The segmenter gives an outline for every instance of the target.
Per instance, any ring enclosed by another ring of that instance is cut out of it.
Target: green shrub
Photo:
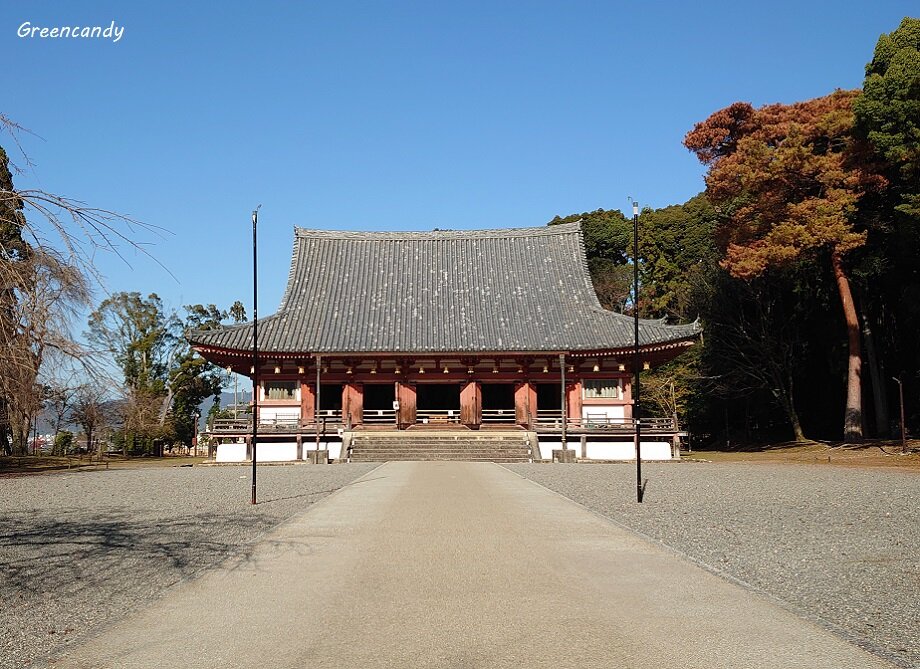
[[[74,436],[72,432],[65,430],[63,430],[55,436],[53,451],[55,455],[64,455],[72,450],[74,442]]]

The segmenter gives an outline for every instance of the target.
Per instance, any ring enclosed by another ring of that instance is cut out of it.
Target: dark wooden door
[[[481,385],[475,381],[468,381],[461,389],[460,399],[461,405],[461,412],[460,417],[462,425],[477,426],[481,423]]]
[[[406,427],[412,425],[416,422],[417,400],[417,394],[415,384],[410,383],[396,382],[396,397],[399,404],[399,408],[397,412],[397,422],[402,427]]]

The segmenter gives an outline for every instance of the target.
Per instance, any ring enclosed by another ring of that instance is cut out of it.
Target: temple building
[[[602,309],[590,280],[580,223],[535,228],[420,232],[354,232],[296,229],[287,289],[276,314],[258,320],[259,382],[257,457],[259,461],[305,459],[311,450],[328,450],[330,458],[374,459],[374,448],[387,443],[376,459],[396,457],[424,457],[424,448],[437,448],[434,438],[485,442],[494,438],[516,446],[507,459],[548,459],[554,449],[569,448],[578,459],[624,459],[634,457],[632,394],[633,318]],[[188,332],[190,342],[204,358],[240,374],[254,376],[252,322],[213,330]],[[639,344],[644,368],[664,363],[692,345],[699,333],[699,324],[669,325],[657,320],[640,320]],[[211,428],[219,460],[244,460],[251,457],[249,421],[224,419]],[[642,420],[643,459],[672,458],[678,429],[672,417]]]

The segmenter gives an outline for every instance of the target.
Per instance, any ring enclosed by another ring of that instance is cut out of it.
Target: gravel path
[[[650,483],[644,505],[635,504],[634,469],[627,465],[508,465],[510,469],[668,545],[699,562],[772,595],[866,647],[906,667],[920,667],[920,474],[873,470],[853,470],[827,467],[689,463],[643,466]],[[245,467],[160,468],[61,473],[0,480],[0,669],[40,666],[47,657],[161,595],[167,587],[196,576],[231,555],[245,558],[254,541],[269,529],[374,468],[374,464],[321,467],[297,466],[259,468],[260,505],[249,506],[249,470]],[[176,621],[176,635],[190,634],[209,621]]]
[[[0,479],[0,669],[43,665],[46,658],[103,626],[161,595],[166,588],[197,575],[232,555],[244,558],[256,539],[268,530],[374,468],[377,464],[344,464],[325,467],[298,466],[260,467],[258,474],[260,504],[251,507],[248,467],[184,467],[61,473]],[[194,633],[197,627],[209,624],[208,620],[175,620],[177,637]]]
[[[506,465],[508,468],[626,526],[659,541],[718,572],[740,580],[784,602],[790,608],[815,619],[858,644],[904,667],[920,667],[920,474],[812,466],[674,463],[643,466],[643,477],[650,479],[644,504],[635,503],[635,469],[627,465],[556,465],[538,464]]]

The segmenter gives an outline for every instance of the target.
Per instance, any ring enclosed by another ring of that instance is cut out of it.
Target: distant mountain
[[[232,406],[234,402],[234,393],[225,391],[221,394],[220,405],[223,409]],[[201,427],[204,427],[204,421],[213,403],[213,397],[208,397],[200,406],[202,418]],[[237,396],[238,403],[242,405],[247,404],[251,401],[251,391],[240,391]]]
[[[53,434],[55,417],[48,410],[41,412],[38,419],[38,434]],[[201,418],[199,422],[199,429],[204,429],[208,413],[213,403],[213,397],[208,397],[200,406]],[[222,392],[220,405],[224,408],[232,406],[234,402],[234,392]],[[237,397],[240,404],[248,404],[251,400],[251,391],[239,392]],[[61,428],[77,433],[83,428],[66,420]],[[118,410],[119,400],[114,400],[107,403],[113,414]]]
[[[49,410],[43,410],[39,415],[37,421],[37,431],[39,435],[53,434],[56,417]],[[108,415],[116,415],[122,407],[122,400],[111,400],[103,403],[103,411]],[[66,430],[77,433],[83,429],[78,425],[66,418],[61,426],[61,430]]]

